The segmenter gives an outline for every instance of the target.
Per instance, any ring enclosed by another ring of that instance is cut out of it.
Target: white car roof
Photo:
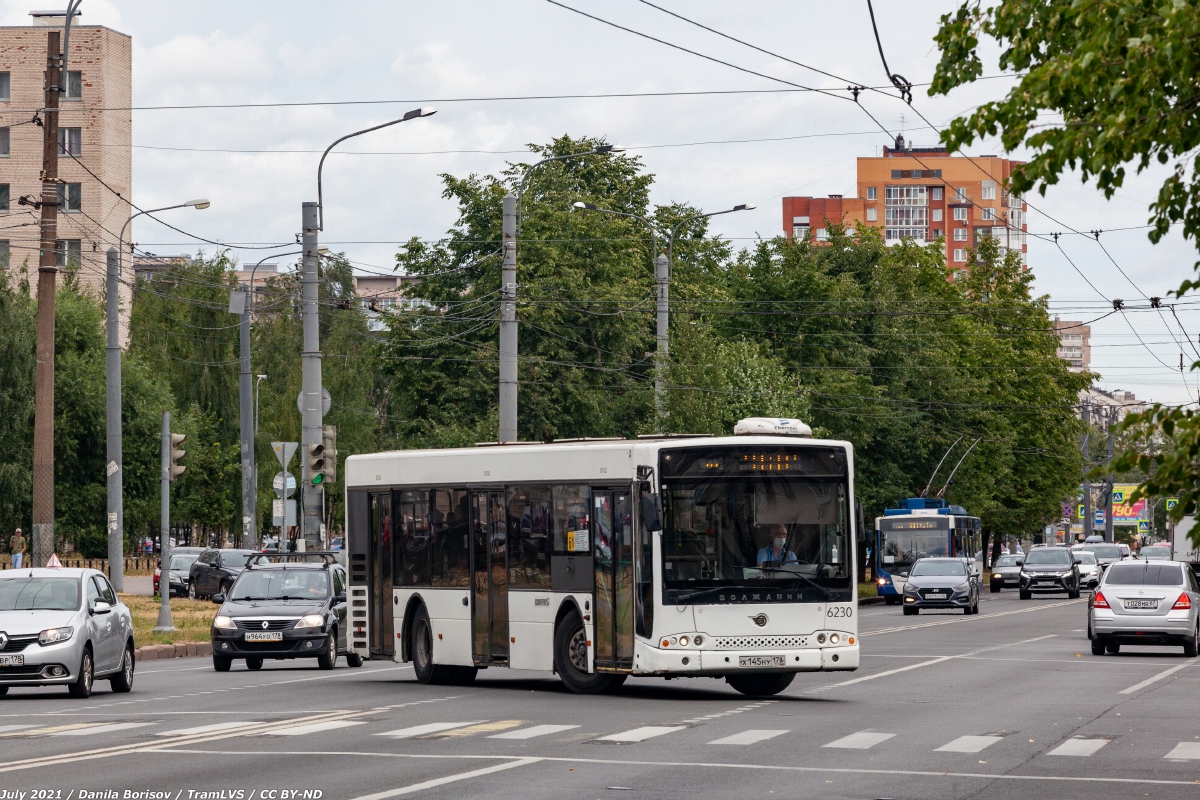
[[[0,579],[14,579],[31,577],[59,577],[78,578],[97,571],[93,569],[81,568],[22,568],[20,569],[11,569],[0,571]]]

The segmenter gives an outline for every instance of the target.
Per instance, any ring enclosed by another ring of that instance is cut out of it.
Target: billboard
[[[1143,498],[1135,502],[1130,502],[1133,492],[1137,488],[1137,484],[1115,484],[1113,488],[1113,518],[1114,524],[1137,525],[1138,521],[1148,519],[1147,499]]]

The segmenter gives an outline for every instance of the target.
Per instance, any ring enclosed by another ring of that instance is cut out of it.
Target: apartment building
[[[1020,252],[1023,263],[1027,263],[1026,203],[1005,189],[1012,169],[1021,163],[991,155],[968,157],[949,154],[944,146],[913,147],[900,134],[892,147],[884,147],[881,156],[857,159],[857,197],[784,197],[783,202],[783,229],[788,238],[807,237],[818,242],[827,237],[826,220],[852,227],[867,226],[883,229],[886,240],[897,242],[908,237],[924,244],[944,238],[947,264],[954,269],[966,267],[968,249],[977,247],[983,237],[997,237],[1002,249]]]
[[[1081,372],[1090,370],[1090,327],[1080,321],[1061,320],[1056,316],[1053,321],[1054,329],[1059,338],[1058,357],[1069,362],[1071,371]]]
[[[419,283],[419,277],[404,275],[357,275],[355,279],[355,292],[368,317],[368,328],[373,332],[382,332],[388,328],[384,314],[400,308],[412,308],[423,305],[429,305],[427,301],[405,297],[407,289]]]
[[[120,230],[129,217],[132,186],[131,163],[131,37],[103,26],[85,25],[78,17],[71,27],[65,93],[60,97],[59,128],[59,168],[58,263],[65,271],[75,272],[83,285],[103,294],[108,247],[116,245]],[[48,30],[64,26],[64,12],[31,12],[31,26],[0,26],[0,217],[0,262],[8,280],[25,269],[35,286],[40,244],[39,214],[33,206],[20,203],[22,197],[40,201],[43,129],[30,121],[43,106]],[[129,276],[121,290],[124,340],[132,281],[129,254],[123,254],[123,274]]]

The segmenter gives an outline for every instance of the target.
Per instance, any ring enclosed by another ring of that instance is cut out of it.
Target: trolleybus
[[[885,508],[884,515],[875,519],[875,571],[878,593],[888,605],[900,604],[903,594],[903,588],[912,565],[918,558],[957,556],[972,560],[983,558],[980,547],[981,530],[979,517],[970,516],[963,507],[949,504],[944,498],[918,498],[903,499],[897,508]]]
[[[853,451],[849,442],[812,439],[810,428],[796,420],[754,419],[740,421],[732,437],[674,436],[510,444],[358,455],[346,459],[346,516],[351,648],[365,658],[412,662],[417,678],[424,683],[468,683],[486,667],[554,671],[573,692],[594,693],[617,687],[629,676],[720,676],[741,693],[769,696],[785,689],[798,671],[855,670],[858,666],[856,555],[862,523],[854,500]]]

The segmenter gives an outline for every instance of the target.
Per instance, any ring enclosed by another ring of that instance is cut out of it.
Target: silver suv
[[[108,678],[114,692],[128,692],[132,688],[134,668],[133,626],[130,611],[118,598],[103,573],[90,569],[18,569],[0,572],[0,697],[16,686],[66,685],[72,697],[89,698],[96,678]]]
[[[1195,657],[1200,649],[1200,589],[1189,565],[1171,562],[1131,560],[1113,564],[1104,572],[1100,585],[1089,600],[1088,634],[1093,655],[1116,654],[1123,644],[1154,645],[1182,645],[1186,657]]]

